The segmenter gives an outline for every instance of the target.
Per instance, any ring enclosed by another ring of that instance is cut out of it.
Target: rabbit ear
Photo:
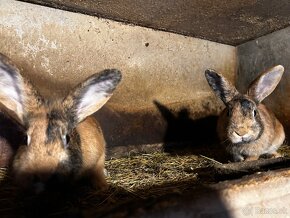
[[[239,93],[233,85],[225,78],[220,74],[211,69],[207,69],[205,72],[205,76],[210,86],[219,98],[226,104],[230,101],[237,95],[239,94]]]
[[[24,125],[25,121],[25,117],[27,113],[34,110],[40,102],[41,98],[30,83],[23,78],[20,74],[19,71],[11,62],[6,56],[0,54],[0,108],[20,124]]]
[[[83,120],[97,111],[108,101],[116,87],[121,80],[121,71],[114,69],[107,69],[98,74],[94,74],[82,83],[81,83],[65,98],[63,103],[70,116],[71,113],[71,121],[75,125]]]
[[[263,73],[255,80],[253,82],[250,86],[249,90],[248,91],[248,95],[254,99],[257,103],[260,103],[265,98],[272,93],[280,81],[284,71],[284,67],[280,65],[278,65],[274,67],[269,69]]]

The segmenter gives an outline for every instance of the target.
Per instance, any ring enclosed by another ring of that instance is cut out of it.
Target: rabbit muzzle
[[[230,138],[232,142],[232,143],[236,143],[247,142],[251,141],[253,137],[250,133],[241,133],[237,131],[234,131],[231,136]]]

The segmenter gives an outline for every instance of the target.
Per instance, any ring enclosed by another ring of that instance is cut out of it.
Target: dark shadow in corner
[[[82,185],[71,186],[70,184],[59,184],[59,186],[48,189],[39,194],[35,194],[34,192],[23,190],[15,184],[14,185],[13,179],[9,172],[4,177],[1,172],[0,193],[0,217],[10,218],[18,217],[41,218],[47,217],[54,218],[83,218],[82,211],[86,204],[84,199],[93,194],[99,196],[100,200],[95,202],[97,205],[102,200],[107,198],[107,194],[100,191],[98,192],[92,189],[88,186]]]
[[[12,159],[15,154],[17,149],[18,149],[19,145],[27,143],[25,142],[26,138],[24,132],[24,131],[18,124],[8,117],[6,116],[1,112],[0,113],[0,167],[6,167],[10,165]]]
[[[169,153],[178,154],[201,154],[208,157],[220,160],[221,161],[225,160],[225,153],[222,146],[219,143],[216,131],[217,116],[210,116],[203,118],[194,120],[190,116],[189,110],[185,108],[182,109],[175,114],[168,108],[164,105],[157,101],[154,101],[154,103],[160,112],[162,116],[167,123],[167,127],[166,132],[164,138],[164,151]]]
[[[68,189],[61,189],[51,190],[37,195],[20,191],[17,186],[14,185],[11,178],[7,178],[1,181],[0,195],[1,199],[0,210],[0,217],[6,217],[4,218],[14,217],[26,217],[37,218],[44,217],[61,218],[65,217],[78,218],[84,217],[81,214],[80,199],[88,194],[88,190]]]

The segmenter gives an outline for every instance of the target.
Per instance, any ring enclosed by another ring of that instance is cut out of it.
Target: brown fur
[[[62,143],[60,139],[48,144],[46,142],[46,130],[48,123],[46,116],[48,112],[45,107],[42,107],[33,117],[27,132],[31,139],[29,146],[21,146],[14,160],[13,167],[15,177],[17,183],[25,187],[30,185],[33,181],[34,177],[40,177],[39,180],[44,182],[49,179],[49,176],[53,174],[60,174],[64,176],[70,176],[71,172],[74,167],[72,165],[74,161],[72,160],[63,167],[59,167],[60,162],[69,160],[70,156],[69,152],[70,151],[59,145]],[[78,144],[71,142],[71,146],[79,146],[82,157],[82,166],[72,178],[72,179],[76,181],[84,176],[89,177],[93,186],[100,189],[105,189],[107,186],[104,173],[105,149],[105,141],[100,127],[94,117],[90,116],[76,126],[72,134],[78,134],[80,138],[80,143]],[[65,122],[59,124],[65,128]],[[71,135],[71,140],[75,137]]]
[[[12,120],[8,117],[4,116],[0,111],[0,167],[10,167],[14,156],[20,144],[24,142],[25,140],[25,136],[23,133],[23,129]]]
[[[233,154],[237,160],[243,160],[245,156],[247,161],[259,159],[260,155],[266,154],[270,154],[274,157],[280,156],[276,151],[281,145],[285,139],[284,129],[282,125],[272,112],[267,109],[265,105],[259,103],[258,108],[261,120],[261,122],[265,125],[264,128],[263,133],[260,138],[249,143],[244,144],[239,146],[234,146],[228,141],[229,133],[232,129],[229,129],[229,123],[231,122],[232,126],[238,126],[238,124],[242,124],[239,130],[241,134],[251,131],[251,127],[253,124],[253,119],[245,119],[242,115],[237,113],[232,116],[236,119],[229,119],[227,116],[227,109],[223,110],[223,111],[219,117],[217,126],[217,130],[220,141],[227,145],[227,149],[229,153]]]
[[[105,70],[88,78],[73,89],[66,98],[52,101],[48,101],[41,97],[32,84],[26,79],[22,77],[18,70],[7,57],[0,55],[0,86],[2,83],[2,89],[0,89],[0,105],[2,109],[21,125],[26,132],[27,137],[31,139],[27,144],[20,147],[15,157],[13,164],[13,172],[17,183],[26,188],[32,188],[36,191],[42,191],[45,185],[55,179],[72,183],[85,177],[89,179],[94,187],[102,189],[107,187],[104,173],[105,149],[105,141],[100,127],[96,120],[91,115],[98,110],[108,101],[117,85],[121,79],[121,74],[118,70],[112,69]]]
[[[83,156],[83,167],[80,172],[80,174],[84,174],[89,173],[93,176],[93,182],[96,187],[106,188],[107,187],[104,175],[105,149],[105,142],[100,125],[97,122],[93,117],[89,117],[79,124],[76,129],[80,136],[81,142],[81,149]]]

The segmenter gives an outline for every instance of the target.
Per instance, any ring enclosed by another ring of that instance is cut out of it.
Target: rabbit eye
[[[229,117],[231,114],[231,110],[229,109],[227,109],[227,116]]]
[[[69,144],[70,140],[70,137],[67,135],[62,135],[62,141],[65,148],[67,148]]]
[[[70,136],[68,135],[66,135],[66,143],[69,144],[70,140]]]
[[[31,139],[30,135],[26,134],[24,137],[24,141],[22,142],[26,142],[27,147],[30,143],[31,141]]]
[[[31,141],[31,136],[29,135],[27,135],[27,145],[29,145]]]
[[[257,111],[255,110],[253,110],[253,116],[255,117],[257,115]]]

